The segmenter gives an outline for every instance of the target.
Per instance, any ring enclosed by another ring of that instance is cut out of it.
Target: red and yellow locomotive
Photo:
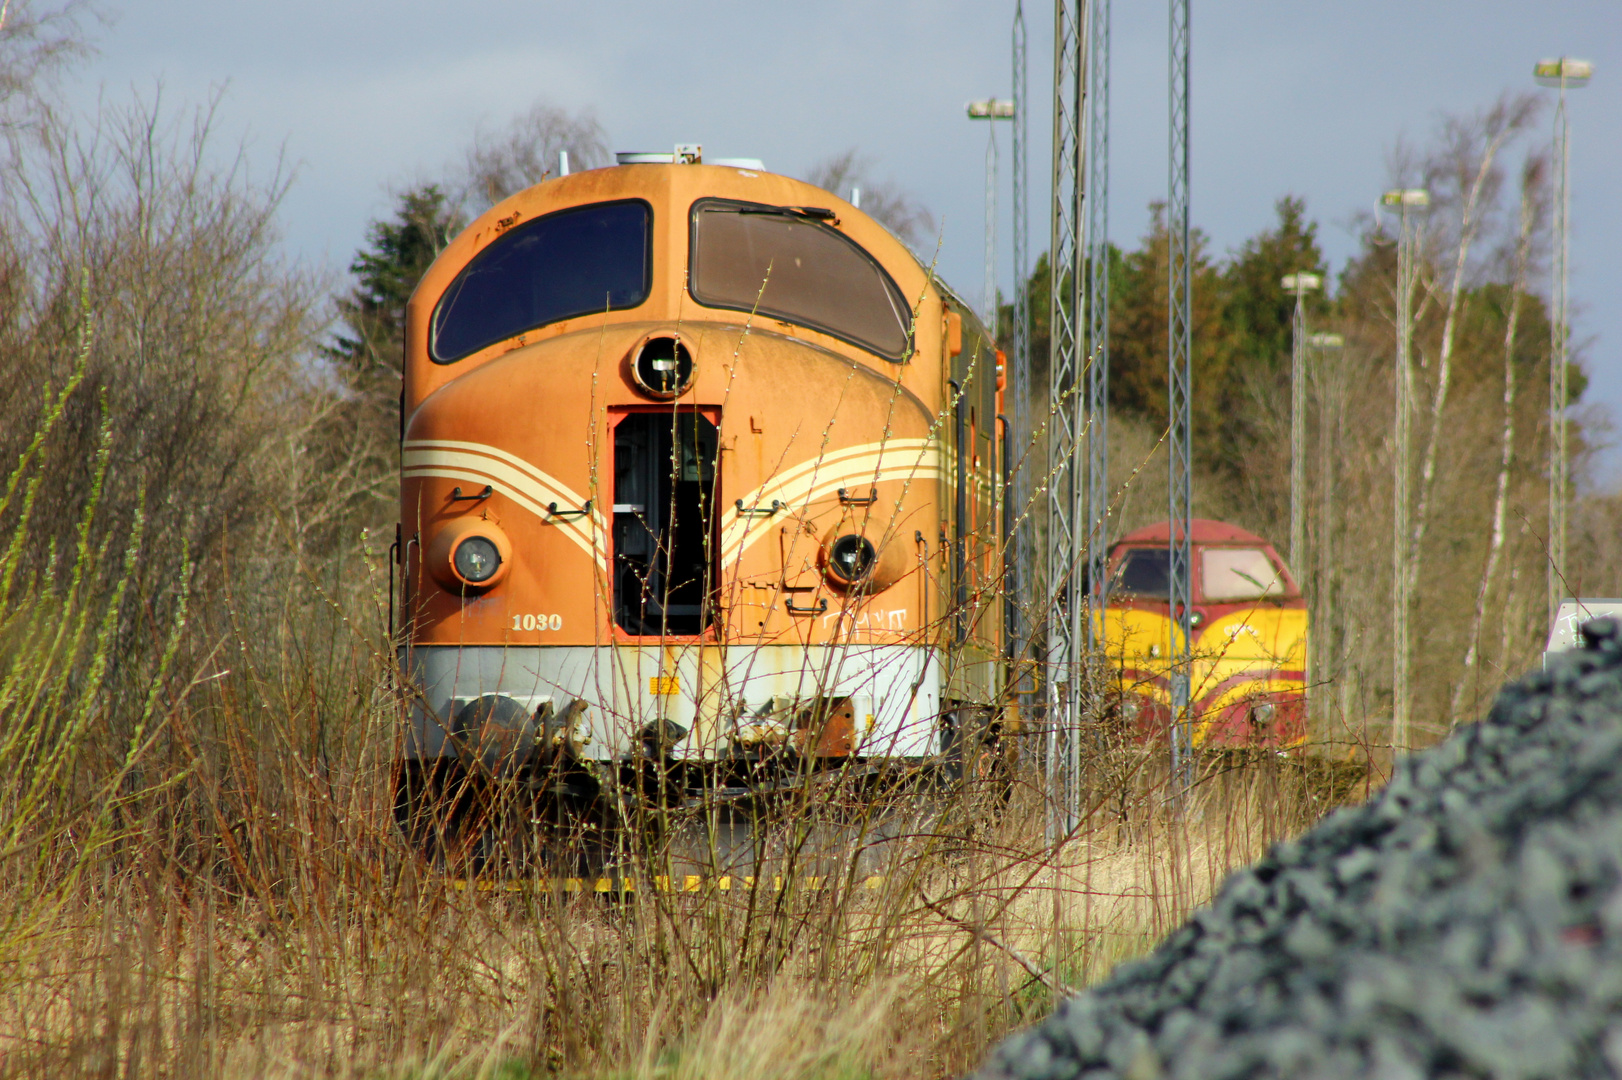
[[[1225,522],[1194,518],[1190,527],[1191,569],[1189,742],[1197,750],[1292,749],[1307,739],[1306,665],[1308,616],[1306,601],[1281,557],[1264,538]],[[1123,535],[1110,549],[1110,600],[1099,620],[1114,681],[1115,712],[1136,742],[1155,745],[1165,742],[1173,716],[1171,681],[1182,630],[1170,607],[1170,529],[1165,521]]]

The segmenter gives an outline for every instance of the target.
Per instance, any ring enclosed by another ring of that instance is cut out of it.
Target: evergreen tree
[[[429,184],[403,193],[392,220],[374,222],[368,232],[368,246],[358,252],[349,269],[357,280],[349,295],[336,302],[345,329],[325,351],[355,388],[363,392],[385,389],[390,397],[395,393],[403,359],[405,308],[422,274],[464,225],[438,185]]]
[[[1112,281],[1110,343],[1110,400],[1112,408],[1140,415],[1161,426],[1167,421],[1168,312],[1168,273],[1169,239],[1163,202],[1150,204],[1150,230],[1139,249],[1125,254]],[[1208,461],[1222,457],[1220,439],[1234,397],[1229,378],[1232,350],[1224,312],[1225,294],[1220,275],[1206,256],[1206,236],[1196,228],[1190,233],[1192,373],[1194,393],[1191,405],[1195,452]]]
[[[1288,195],[1275,204],[1278,226],[1247,240],[1222,273],[1224,319],[1231,335],[1236,361],[1248,367],[1269,369],[1287,390],[1295,299],[1282,285],[1284,276],[1298,272],[1317,273],[1328,287],[1327,266],[1317,239],[1318,224],[1305,220],[1305,201]],[[1324,325],[1331,305],[1324,289],[1305,294],[1307,320],[1320,327]]]
[[[1222,392],[1222,409],[1208,435],[1214,437],[1210,461],[1231,475],[1254,482],[1249,465],[1260,454],[1277,452],[1266,416],[1287,415],[1290,403],[1295,296],[1281,284],[1287,275],[1298,272],[1317,273],[1324,281],[1319,290],[1306,293],[1303,304],[1310,329],[1323,329],[1330,320],[1327,265],[1317,240],[1317,223],[1306,220],[1304,200],[1287,195],[1276,202],[1277,226],[1248,239],[1221,270],[1222,316],[1232,360],[1229,382]],[[1263,487],[1271,482],[1270,477],[1261,477]]]

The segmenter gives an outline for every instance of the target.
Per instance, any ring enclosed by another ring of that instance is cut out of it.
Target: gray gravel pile
[[[1548,669],[1504,690],[1486,721],[1402,762],[1388,786],[1363,806],[1343,809],[1227,881],[1216,899],[1147,958],[1118,968],[1106,981],[1064,1004],[1041,1025],[1005,1040],[979,1074],[981,1078],[1226,1080],[1230,1078],[1622,1077],[1622,628],[1605,618],[1584,627],[1585,649],[1551,658]]]

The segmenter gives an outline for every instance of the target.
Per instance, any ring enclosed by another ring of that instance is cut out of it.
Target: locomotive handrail
[[[592,500],[588,498],[580,509],[566,509],[560,510],[556,501],[549,503],[547,508],[549,516],[563,518],[589,516],[592,511]]]
[[[482,491],[475,494],[463,495],[461,486],[456,486],[451,493],[450,501],[479,501],[489,498],[493,493],[493,485],[487,484]]]
[[[818,615],[826,612],[828,608],[828,601],[825,597],[820,600],[816,607],[800,607],[794,604],[792,597],[785,597],[785,603],[786,611],[792,615]]]
[[[774,498],[768,508],[762,508],[758,506],[745,508],[742,498],[735,500],[737,512],[740,516],[771,516],[787,508],[787,504]]]
[[[838,498],[841,505],[854,506],[871,506],[878,502],[877,488],[870,488],[870,493],[866,497],[847,494],[847,488],[840,487],[837,492]]]

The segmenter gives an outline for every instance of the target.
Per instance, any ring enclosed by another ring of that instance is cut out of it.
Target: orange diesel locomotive
[[[401,556],[405,583],[402,669],[414,694],[401,766],[403,804],[452,777],[523,778],[562,761],[580,763],[585,777],[655,758],[673,768],[772,759],[918,759],[937,754],[966,716],[991,717],[1002,690],[999,371],[994,345],[974,315],[878,222],[825,191],[745,162],[704,164],[693,153],[549,179],[496,205],[454,240],[424,275],[408,306],[402,411]]]

